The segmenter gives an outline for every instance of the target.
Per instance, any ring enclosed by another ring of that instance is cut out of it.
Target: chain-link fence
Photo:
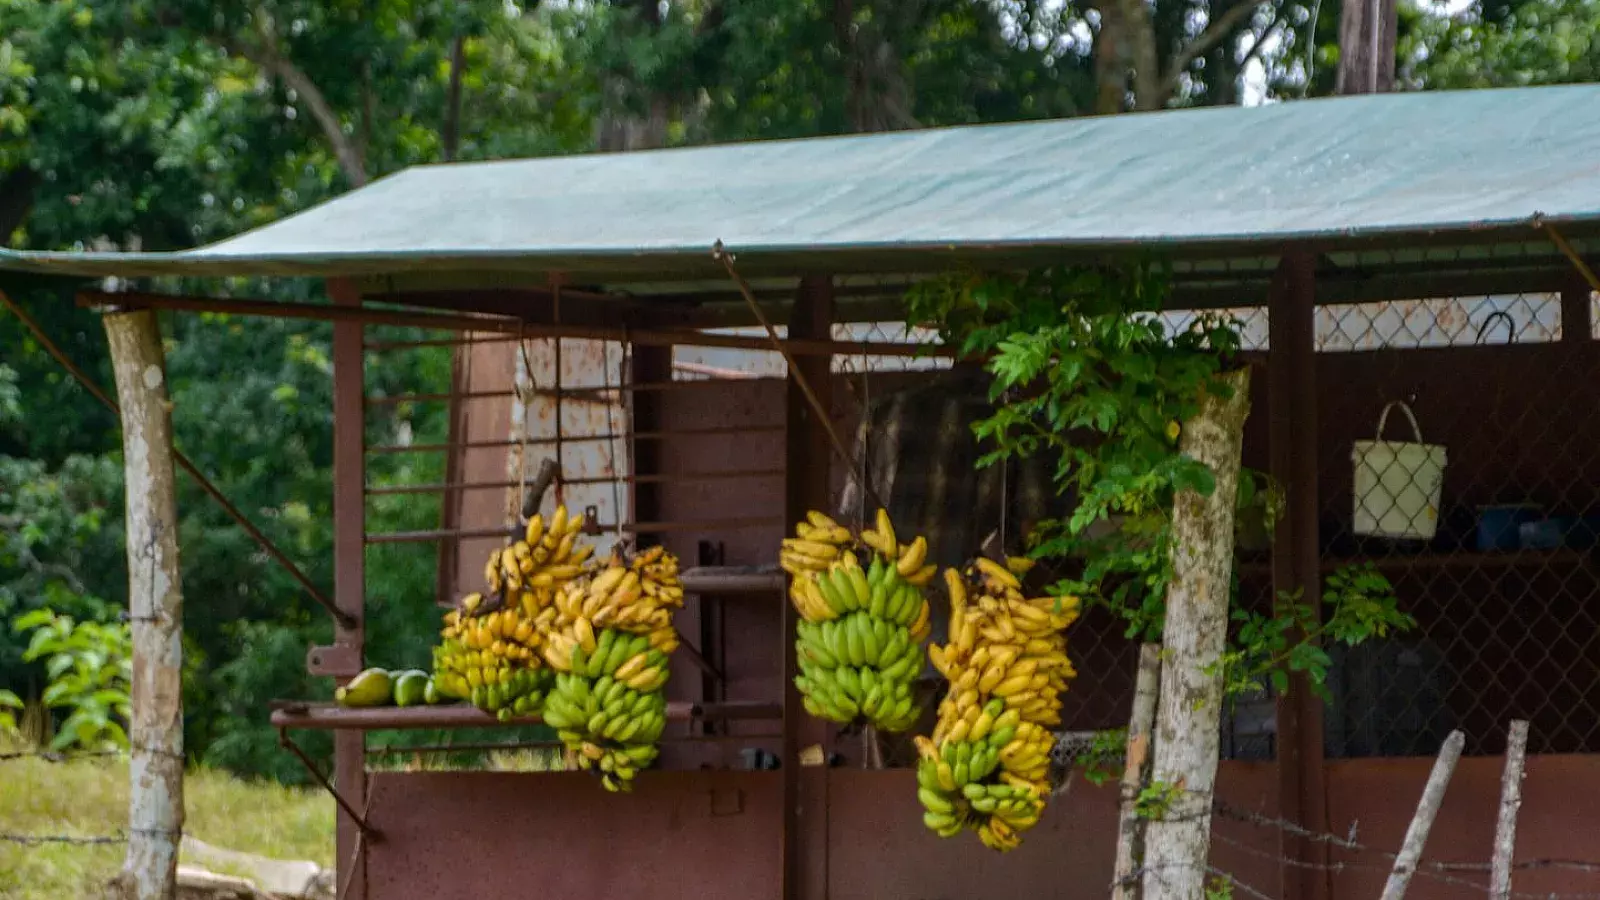
[[[1535,752],[1584,752],[1600,744],[1594,697],[1600,694],[1600,662],[1593,637],[1600,614],[1588,602],[1600,585],[1592,553],[1600,533],[1600,464],[1589,449],[1600,441],[1583,387],[1600,373],[1590,301],[1581,323],[1563,322],[1563,297],[1548,292],[1321,306],[1315,314],[1319,537],[1323,576],[1370,563],[1392,584],[1400,609],[1418,621],[1411,631],[1348,648],[1332,643],[1325,730],[1329,757],[1430,755],[1453,727],[1470,734],[1468,754],[1498,753],[1510,718],[1531,719]],[[1092,610],[1073,629],[1070,648],[1079,676],[1064,700],[1064,728],[1083,731],[1121,726],[1127,715],[1136,650],[1119,620]],[[833,362],[845,390],[834,391],[841,419],[855,429],[864,409],[889,407],[894,393],[929,383],[946,359],[840,355]],[[1263,692],[1234,699],[1224,723],[1224,756],[1269,759],[1275,751],[1274,699]],[[785,367],[776,352],[678,350],[676,377],[782,377]],[[908,432],[924,443],[940,433],[952,403],[929,401],[919,413],[910,401],[867,422],[868,443]],[[1244,606],[1266,610],[1274,597],[1266,534],[1240,533],[1239,598]],[[914,454],[899,453],[891,506],[905,505],[904,489],[960,477],[980,481],[968,468],[940,477],[933,459],[915,476]],[[1262,472],[1268,468],[1266,369],[1260,368],[1245,464]],[[836,340],[926,342],[932,338],[894,322],[835,326]],[[1267,309],[1227,310],[1239,322],[1246,351],[1270,351]],[[1003,488],[1013,529],[1029,515],[1016,496],[1029,474],[1014,470]],[[1005,518],[998,509],[956,536],[970,550]],[[972,519],[979,510],[941,511],[946,519]],[[1170,323],[1181,326],[1192,313],[1172,313]]]
[[[1319,481],[1320,539],[1325,571],[1369,561],[1393,584],[1401,609],[1417,619],[1417,628],[1406,634],[1338,652],[1326,725],[1328,754],[1337,757],[1431,754],[1453,727],[1470,734],[1468,753],[1499,753],[1506,722],[1515,717],[1532,721],[1533,752],[1591,752],[1600,741],[1594,698],[1600,690],[1600,660],[1595,659],[1596,595],[1600,576],[1591,559],[1600,527],[1600,461],[1591,450],[1600,434],[1587,386],[1600,372],[1589,326],[1564,323],[1559,295],[1524,294],[1321,308],[1318,319]]]

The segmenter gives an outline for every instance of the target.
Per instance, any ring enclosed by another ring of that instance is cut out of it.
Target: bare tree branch
[[[1181,82],[1182,75],[1196,58],[1200,57],[1229,36],[1258,10],[1262,4],[1259,0],[1247,0],[1230,8],[1208,24],[1204,31],[1179,52],[1172,61],[1158,91],[1153,108],[1164,106],[1174,93]]]
[[[363,153],[343,130],[342,123],[322,92],[305,72],[275,49],[275,40],[264,24],[259,42],[253,47],[228,41],[225,45],[229,50],[243,56],[293,91],[314,119],[332,148],[342,171],[354,187],[364,186],[368,181]]]

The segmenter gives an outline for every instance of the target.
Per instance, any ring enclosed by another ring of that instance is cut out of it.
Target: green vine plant
[[[1209,495],[1216,483],[1208,467],[1180,452],[1181,423],[1196,413],[1202,395],[1229,390],[1219,377],[1241,365],[1241,323],[1228,316],[1203,312],[1178,325],[1160,315],[1169,295],[1169,272],[1155,264],[1082,268],[1052,268],[1019,273],[971,273],[928,279],[907,293],[908,323],[932,327],[964,357],[984,360],[995,412],[972,427],[987,449],[979,466],[1038,456],[1054,462],[1055,489],[1071,504],[1066,516],[1037,523],[1029,537],[1028,554],[1055,576],[1049,592],[1080,597],[1086,605],[1104,607],[1123,621],[1129,639],[1159,641],[1172,569],[1172,512],[1175,495],[1186,488]],[[1411,618],[1399,612],[1387,580],[1369,567],[1336,572],[1323,596],[1331,611],[1323,622],[1299,598],[1283,597],[1271,616],[1240,609],[1236,590],[1231,615],[1237,625],[1224,661],[1230,694],[1243,693],[1268,680],[1283,691],[1292,672],[1303,672],[1321,692],[1330,660],[1317,643],[1324,638],[1352,643],[1411,627]],[[1282,492],[1259,472],[1244,472],[1239,480],[1239,523],[1256,517],[1269,535],[1282,504]]]
[[[10,690],[0,689],[0,738],[14,738],[19,735],[19,729],[16,714],[24,709],[25,704],[17,694]]]
[[[132,639],[128,624],[80,621],[44,608],[20,616],[12,624],[16,633],[31,632],[24,662],[44,661],[48,682],[41,698],[44,705],[67,713],[50,745],[52,750],[76,749],[98,751],[127,749],[126,725],[131,715]]]

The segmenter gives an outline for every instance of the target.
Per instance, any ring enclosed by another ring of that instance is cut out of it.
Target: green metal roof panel
[[[865,271],[904,261],[1137,245],[1170,248],[1443,232],[1524,224],[1540,214],[1552,221],[1600,220],[1600,84],[1506,90],[1373,95],[1239,108],[1219,108],[869,135],[412,168],[276,223],[200,249],[172,254],[0,254],[0,267],[99,275],[208,274],[351,275],[438,269],[573,270],[692,277],[716,272],[708,250],[719,238],[755,271],[786,267]]]

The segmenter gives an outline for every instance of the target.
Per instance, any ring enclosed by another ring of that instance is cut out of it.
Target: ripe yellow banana
[[[909,577],[917,574],[923,567],[929,545],[924,537],[918,535],[899,558],[896,564],[896,572],[903,577]]]

